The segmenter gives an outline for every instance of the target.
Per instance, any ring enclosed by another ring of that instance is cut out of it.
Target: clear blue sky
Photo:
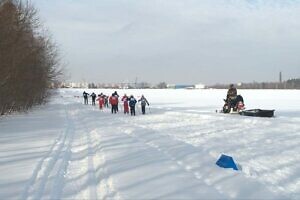
[[[39,14],[44,24],[52,34],[54,39],[59,45],[68,70],[71,76],[70,81],[116,82],[134,82],[135,78],[152,83],[163,81],[170,83],[203,83],[207,84],[218,83],[265,81],[277,81],[281,70],[284,78],[300,78],[300,0],[294,0],[31,0],[39,10]]]

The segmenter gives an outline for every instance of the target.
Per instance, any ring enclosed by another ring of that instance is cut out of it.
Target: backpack
[[[129,106],[133,107],[134,105],[135,107],[136,102],[137,101],[133,98],[132,97],[129,101]]]

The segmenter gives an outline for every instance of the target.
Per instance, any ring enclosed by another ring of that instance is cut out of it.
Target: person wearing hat
[[[96,105],[95,102],[97,96],[94,92],[90,95],[92,98],[92,105]]]
[[[133,114],[135,117],[135,106],[137,102],[133,95],[131,95],[129,99],[130,112],[132,116]]]
[[[104,106],[104,101],[105,103],[104,96],[101,94],[103,93],[99,94],[97,99],[95,100],[99,102],[99,109],[102,110]]]
[[[123,101],[124,110],[124,114],[129,114],[129,108],[128,99],[129,99],[127,95],[125,93],[121,100]]]
[[[234,84],[230,84],[229,87],[228,91],[227,92],[227,101],[230,105],[231,108],[234,108],[236,104],[237,90],[234,86]]]
[[[111,111],[112,115],[114,112],[116,114],[118,111],[117,106],[118,108],[118,96],[117,96],[113,93],[111,97],[110,96],[109,101],[111,105]]]
[[[88,93],[84,91],[83,94],[84,100],[84,104],[87,105],[88,105],[88,98],[89,94]]]
[[[149,106],[149,102],[147,100],[144,96],[143,94],[140,99],[139,98],[138,102],[141,102],[141,107],[143,116],[145,113],[145,112],[146,108],[145,110],[146,104]]]
[[[112,95],[113,96],[117,97],[118,99],[119,97],[119,96],[116,90]],[[118,105],[119,101],[115,107],[116,112],[118,112]]]

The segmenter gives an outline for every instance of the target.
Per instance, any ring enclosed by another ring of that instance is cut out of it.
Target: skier
[[[119,98],[119,96],[116,90],[113,94],[115,97]],[[118,113],[118,102],[115,108]]]
[[[137,102],[133,95],[131,95],[129,99],[130,112],[132,116],[133,114],[135,117],[135,106]]]
[[[96,106],[95,105],[96,95],[94,92],[90,95],[92,98],[92,105]]]
[[[147,100],[144,96],[143,94],[140,99],[139,98],[138,102],[141,102],[141,107],[143,116],[145,113],[145,111],[146,103],[149,107],[149,102]]]
[[[83,94],[84,100],[84,104],[87,105],[88,103],[88,96],[89,94],[84,91]]]
[[[104,95],[104,105],[107,109],[109,106],[109,99],[107,95]]]
[[[124,110],[124,114],[129,114],[129,110],[128,99],[129,99],[127,95],[125,93],[121,100],[123,101]]]
[[[99,103],[99,109],[102,110],[104,106],[104,100],[105,102],[103,95],[101,95],[102,93],[99,95],[98,96],[97,100]]]
[[[117,106],[118,108],[118,97],[113,93],[111,97],[110,96],[109,101],[112,107],[111,110],[112,114],[115,113],[115,115],[118,111]]]

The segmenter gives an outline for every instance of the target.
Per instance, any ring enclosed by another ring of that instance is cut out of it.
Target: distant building
[[[167,84],[167,88],[171,89],[175,89],[175,84]]]
[[[196,89],[205,89],[205,85],[203,84],[199,84],[201,83],[197,84],[193,87]]]
[[[195,85],[187,84],[169,84],[168,83],[167,88],[174,89],[194,89],[195,87]]]

